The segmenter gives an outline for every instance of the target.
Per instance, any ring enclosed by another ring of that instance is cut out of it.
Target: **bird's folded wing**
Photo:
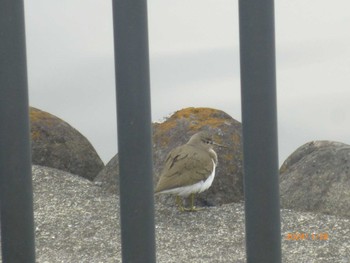
[[[166,161],[165,166],[160,177],[160,180],[157,187],[158,191],[175,188],[188,185],[191,185],[203,180],[206,180],[208,176],[212,173],[214,166],[212,159],[208,153],[204,151],[198,151],[198,149],[194,149],[192,146],[184,145],[184,146],[176,148],[168,154]]]

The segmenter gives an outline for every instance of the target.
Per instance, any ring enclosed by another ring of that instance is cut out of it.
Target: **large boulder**
[[[280,169],[280,184],[281,204],[283,208],[287,208],[305,211],[321,212],[321,213],[338,215],[350,217],[350,145],[338,142],[326,141],[314,141],[305,144],[296,150],[283,164]]]
[[[162,123],[155,123],[153,126],[153,151],[154,173],[154,184],[157,182],[167,154],[174,148],[187,142],[191,135],[201,130],[206,130],[213,134],[215,140],[219,143],[227,146],[229,148],[215,148],[218,155],[219,164],[216,172],[216,176],[212,186],[210,189],[197,196],[197,205],[204,206],[218,205],[233,202],[237,202],[243,200],[243,182],[242,159],[241,130],[241,124],[224,112],[219,110],[207,108],[187,108],[176,112]],[[118,169],[118,155],[116,155],[96,177],[95,182],[101,185],[109,191],[118,193],[119,178]],[[159,199],[163,202],[173,205],[174,202],[173,198],[167,195],[159,195]]]
[[[32,144],[32,163],[35,164],[54,168],[76,174],[91,180],[93,180],[99,172],[104,166],[104,164],[91,144],[84,136],[66,122],[48,113],[32,107],[30,109],[31,134]]]

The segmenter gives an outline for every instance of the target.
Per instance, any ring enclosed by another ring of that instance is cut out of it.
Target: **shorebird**
[[[176,202],[180,211],[195,211],[199,210],[194,206],[195,193],[200,193],[206,190],[211,186],[215,176],[215,171],[218,161],[217,155],[212,147],[213,145],[222,146],[214,142],[209,133],[202,131],[193,135],[187,143],[172,150],[166,158],[164,167],[161,173],[160,178],[155,190],[155,193],[172,194],[176,196]],[[191,205],[188,209],[184,207],[181,197],[187,197],[191,195]]]

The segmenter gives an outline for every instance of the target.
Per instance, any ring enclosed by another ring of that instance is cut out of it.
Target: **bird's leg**
[[[185,211],[194,212],[199,211],[203,209],[204,208],[196,208],[194,204],[195,204],[195,193],[192,193],[191,196],[191,204],[190,208],[189,208]]]
[[[195,211],[196,210],[194,205],[195,199],[195,195],[193,192],[191,195],[191,205],[190,209],[191,211]]]
[[[184,212],[185,210],[184,205],[183,207],[183,202],[180,196],[176,196],[176,203],[178,207],[179,211]]]
[[[183,201],[180,196],[176,196],[176,203],[180,212],[194,212],[202,210],[202,208],[196,208],[194,204],[195,200],[195,195],[193,192],[190,197],[191,199],[191,203],[190,201],[191,206],[189,208],[185,208],[183,205]]]

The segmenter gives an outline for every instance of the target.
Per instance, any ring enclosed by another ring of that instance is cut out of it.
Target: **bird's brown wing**
[[[191,185],[206,179],[212,173],[213,169],[213,161],[208,152],[196,149],[192,146],[188,145],[183,145],[171,151],[166,158],[165,165],[162,172],[158,183],[156,188],[156,192],[160,192],[166,190],[176,188],[182,186]]]

